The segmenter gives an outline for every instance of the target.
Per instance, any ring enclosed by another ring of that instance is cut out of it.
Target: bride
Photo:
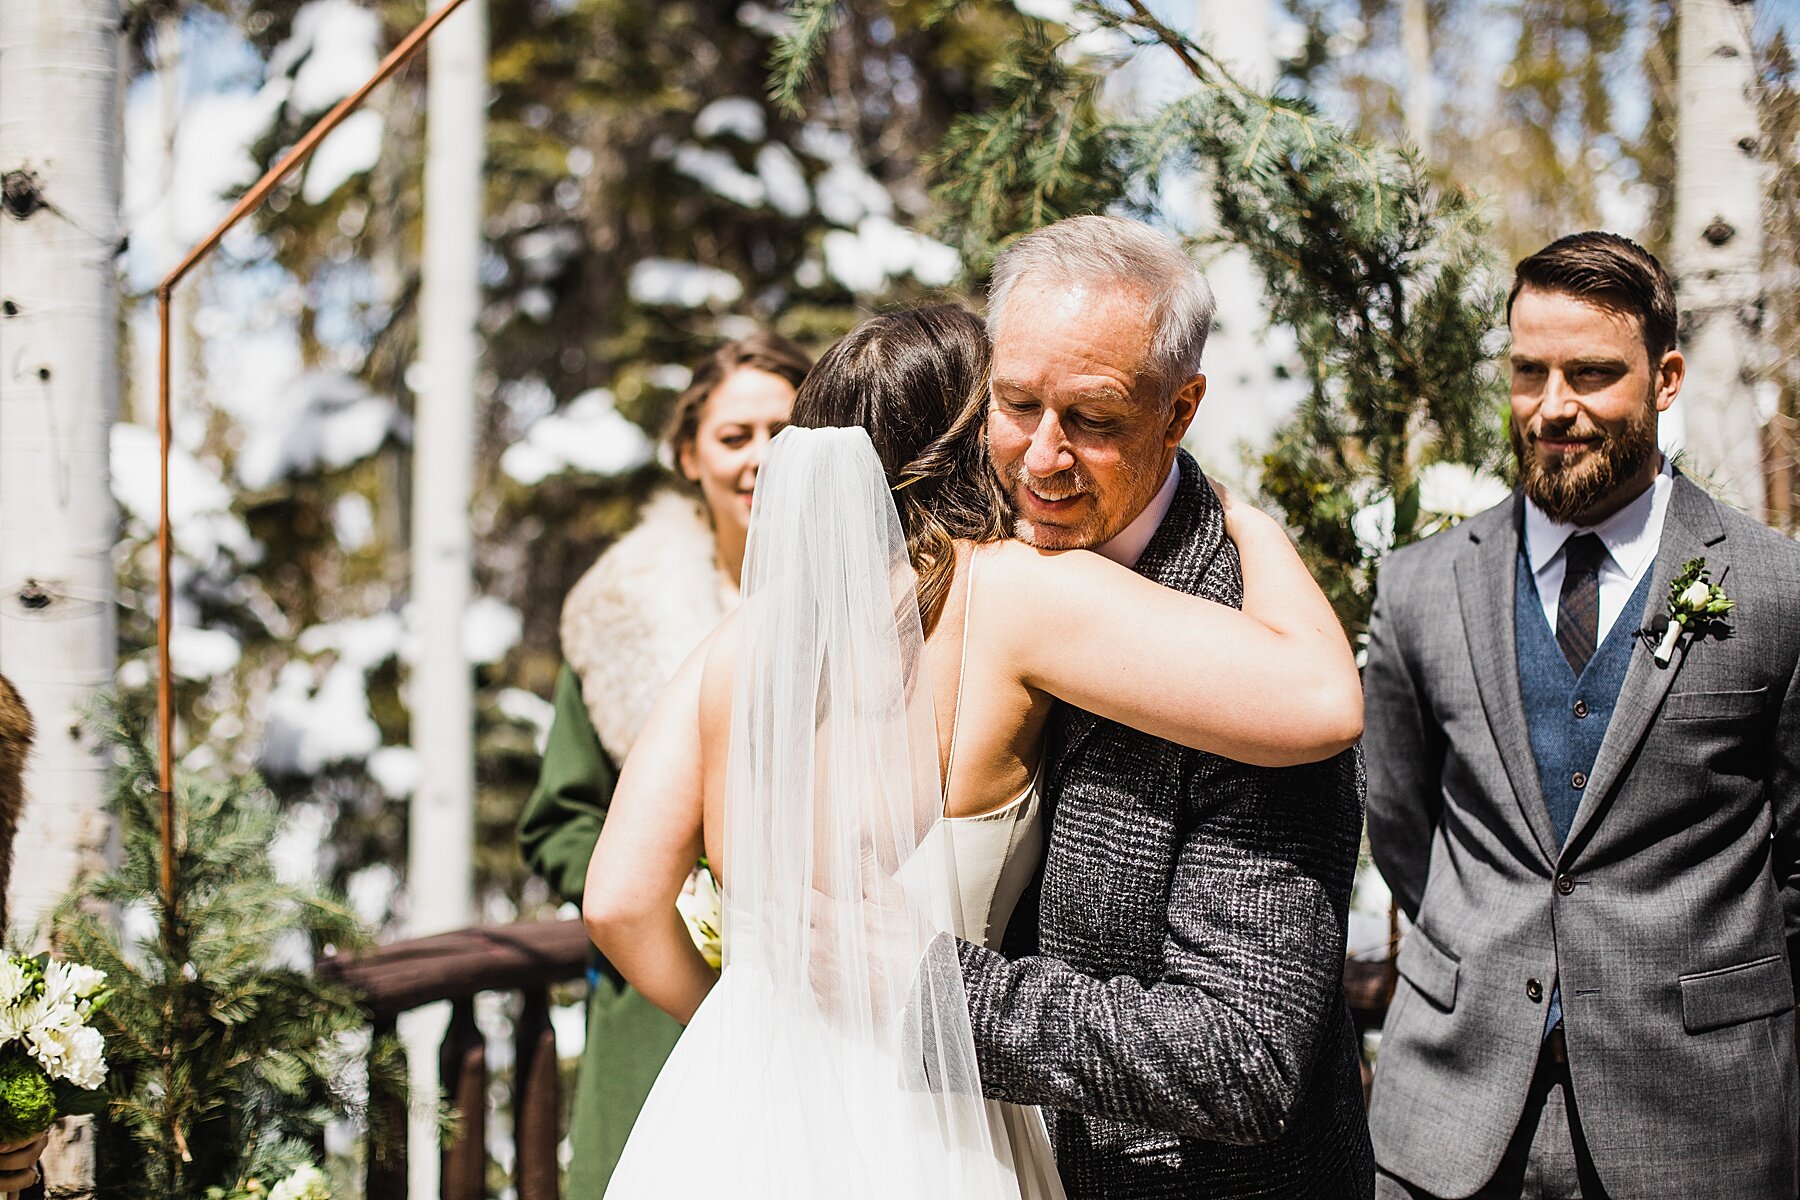
[[[709,1185],[737,1197],[1062,1198],[1039,1112],[982,1098],[953,935],[994,948],[1040,861],[1045,836],[1039,767],[1046,720],[1057,700],[1188,746],[1271,767],[1325,759],[1360,733],[1361,697],[1351,652],[1331,609],[1273,519],[1225,499],[1226,527],[1244,562],[1244,611],[1165,589],[1091,551],[1044,553],[1008,539],[1009,518],[982,440],[988,348],[980,320],[955,305],[942,305],[868,319],[832,348],[809,375],[761,473],[745,563],[742,609],[689,659],[658,703],[623,773],[589,870],[583,913],[600,949],[649,1000],[688,1025],[641,1113],[606,1196],[660,1198]],[[692,944],[674,901],[701,852],[723,881],[725,969],[716,975]]]

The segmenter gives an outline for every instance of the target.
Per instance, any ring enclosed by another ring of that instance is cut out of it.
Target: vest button
[[[1573,709],[1573,713],[1575,717],[1579,719],[1589,716],[1589,708],[1585,699],[1578,699],[1574,702]]]
[[[1576,771],[1571,778],[1571,786],[1577,790],[1584,789],[1587,783],[1588,777],[1584,772]]]
[[[1543,986],[1537,978],[1530,978],[1526,981],[1525,990],[1528,999],[1534,1003],[1541,1002],[1543,995]]]
[[[1557,877],[1555,883],[1556,890],[1561,894],[1566,896],[1572,893],[1575,887],[1575,881],[1569,876],[1564,874]]]

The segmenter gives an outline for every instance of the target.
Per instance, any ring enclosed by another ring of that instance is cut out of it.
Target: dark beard
[[[1541,455],[1514,423],[1509,422],[1510,441],[1520,470],[1520,480],[1527,497],[1555,521],[1573,525],[1605,497],[1638,475],[1658,449],[1656,439],[1656,411],[1652,398],[1618,433],[1608,435],[1576,464],[1564,466],[1557,457]],[[1543,426],[1545,432],[1564,433],[1575,432],[1578,425]]]

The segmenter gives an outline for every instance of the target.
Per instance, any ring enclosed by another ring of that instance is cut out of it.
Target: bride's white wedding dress
[[[979,818],[943,819],[935,728],[911,568],[887,483],[866,434],[861,429],[789,430],[777,437],[759,479],[745,565],[725,810],[725,970],[678,1043],[643,1107],[607,1191],[608,1200],[661,1200],[705,1188],[742,1200],[1064,1200],[1040,1113],[982,1098],[952,934],[996,946],[1039,858],[1044,830],[1037,781],[1011,802]]]

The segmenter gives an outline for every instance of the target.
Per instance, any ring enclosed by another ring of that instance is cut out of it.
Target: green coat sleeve
[[[581,903],[588,864],[607,812],[618,773],[600,744],[581,694],[579,679],[566,663],[560,669],[555,692],[554,713],[537,784],[519,819],[518,838],[525,864],[567,902]]]

